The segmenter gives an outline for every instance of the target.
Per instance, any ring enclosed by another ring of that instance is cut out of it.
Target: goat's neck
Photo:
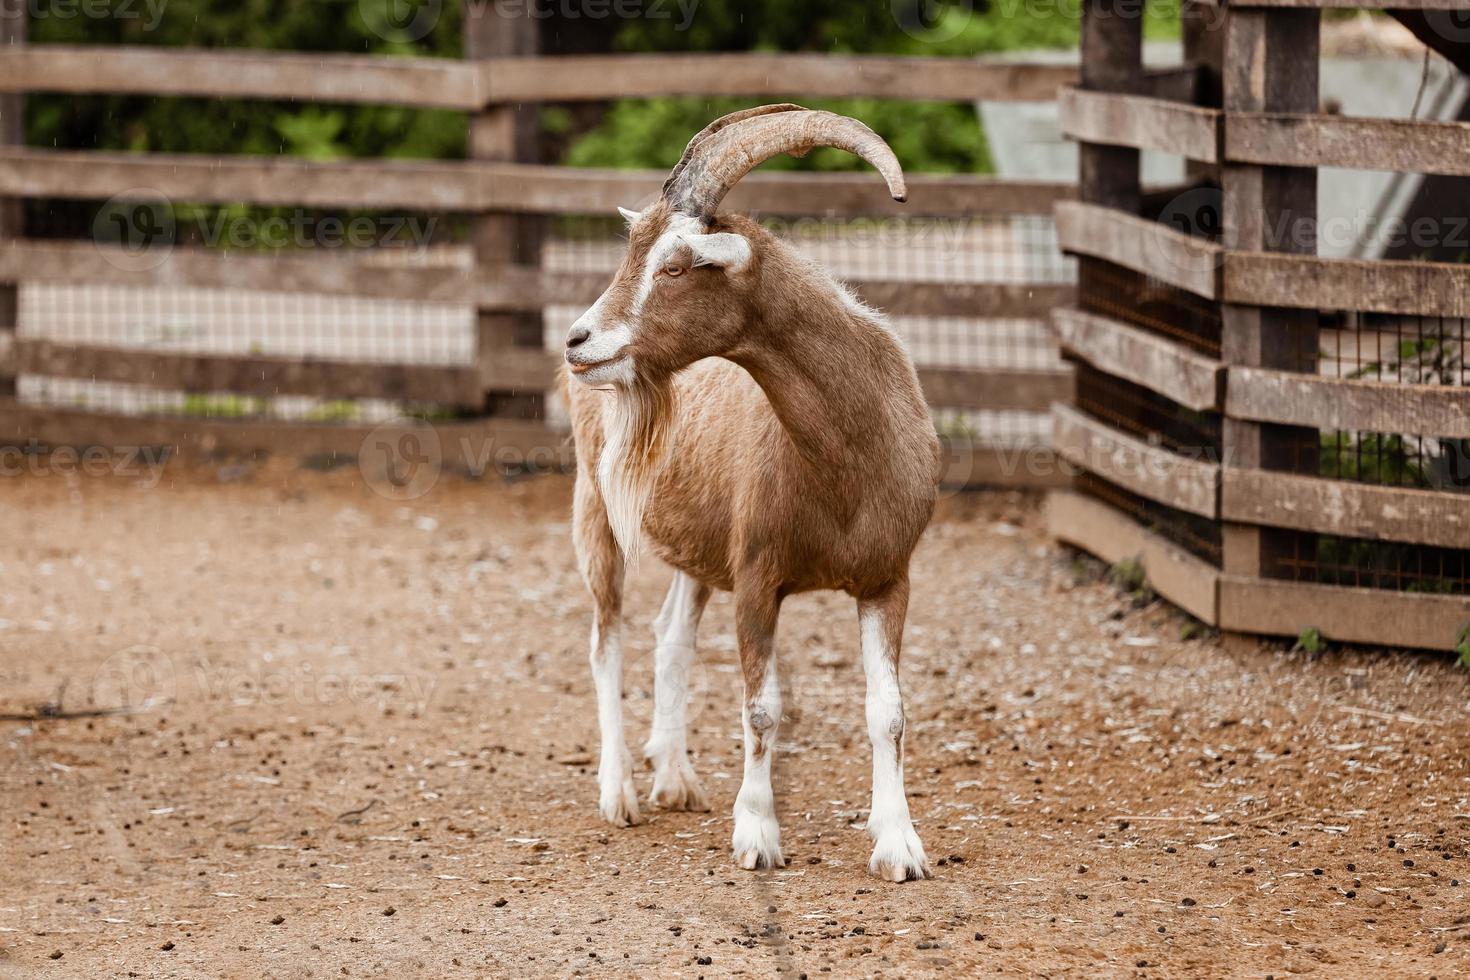
[[[744,341],[729,357],[748,371],[765,392],[781,424],[802,456],[812,463],[838,467],[861,466],[892,436],[889,399],[893,386],[889,376],[902,365],[894,342],[883,325],[858,310],[824,274],[795,275],[767,294],[767,301]]]

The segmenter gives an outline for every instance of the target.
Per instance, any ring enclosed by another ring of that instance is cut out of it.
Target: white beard
[[[634,381],[630,385],[616,387],[603,412],[604,444],[597,471],[598,484],[612,531],[629,569],[636,567],[641,549],[643,517],[660,473],[673,448],[675,415],[671,388]]]

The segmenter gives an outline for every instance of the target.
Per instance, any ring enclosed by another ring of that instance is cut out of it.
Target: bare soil
[[[741,760],[731,602],[717,596],[704,623],[691,747],[715,811],[656,814],[640,827],[616,831],[596,819],[594,707],[586,661],[589,603],[575,572],[568,534],[569,479],[444,481],[409,505],[374,496],[353,468],[324,473],[272,465],[172,465],[156,489],[127,476],[31,475],[0,480],[5,547],[0,552],[0,977],[654,976],[803,975],[1457,976],[1470,972],[1470,676],[1443,657],[1364,650],[1309,655],[1185,633],[1185,619],[1089,577],[1086,563],[1045,540],[1035,497],[994,493],[948,499],[918,554],[906,658],[911,802],[937,877],[893,886],[866,877],[868,766],[855,612],[844,596],[805,595],[786,602],[779,641],[790,709],[780,748],[776,792],[790,866],[760,875],[734,869],[726,849]],[[651,696],[651,620],[669,573],[648,560],[630,590],[629,742],[642,744]]]

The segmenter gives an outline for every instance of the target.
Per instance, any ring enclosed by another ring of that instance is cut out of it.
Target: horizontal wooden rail
[[[1061,86],[1075,82],[1078,70],[1070,66],[955,58],[877,56],[867,55],[733,53],[727,54],[586,55],[501,59],[486,65],[490,99],[499,102],[562,102],[669,96],[723,96],[829,98],[873,98],[924,101],[1052,101]]]
[[[1070,406],[1057,404],[1052,407],[1053,446],[1062,458],[1132,492],[1175,508],[1214,519],[1219,513],[1220,466],[1186,457],[1163,448],[1153,446],[1104,424]]]
[[[1059,127],[1064,135],[1085,142],[1156,150],[1204,162],[1217,162],[1221,113],[1217,110],[1146,96],[1067,88],[1062,90],[1059,99]]]
[[[0,92],[90,93],[387,104],[474,111],[488,102],[480,69],[475,63],[447,59],[387,57],[347,54],[114,46],[22,45],[0,49]]]
[[[1225,468],[1222,486],[1222,517],[1228,521],[1284,527],[1346,537],[1403,542],[1448,548],[1470,548],[1470,494],[1372,485],[1268,471]]]
[[[487,269],[392,266],[346,250],[322,250],[303,258],[185,248],[134,256],[117,247],[78,242],[20,241],[0,243],[0,282],[100,283],[125,286],[214,288],[356,296],[469,305],[492,311],[539,311],[548,306],[591,304],[609,284],[611,273],[566,273],[509,266]],[[1044,318],[1053,306],[1073,299],[1072,286],[1051,284],[972,283],[851,280],[851,284],[867,302],[893,315],[992,318]]]
[[[123,200],[455,211],[494,211],[549,214],[612,214],[618,206],[639,207],[654,200],[666,177],[664,172],[594,170],[508,163],[390,160],[314,162],[288,158],[113,153],[0,148],[0,196],[97,200],[117,197]],[[727,202],[730,209],[777,215],[838,217],[937,216],[954,219],[993,215],[1050,214],[1055,203],[1075,197],[1075,186],[1065,183],[1020,181],[973,175],[915,175],[909,178],[909,204],[893,202],[875,173],[770,173],[753,174],[736,187]]]
[[[388,160],[313,162],[287,157],[251,157],[7,149],[0,152],[0,194],[12,197],[51,197],[104,200],[117,196],[125,200],[400,209],[431,211],[470,211],[483,209],[492,175],[476,165],[458,161],[412,161]]]
[[[1213,625],[1217,622],[1217,583],[1220,577],[1219,570],[1187,551],[1142,528],[1124,515],[1098,500],[1077,493],[1057,492],[1048,495],[1045,508],[1048,530],[1054,537],[1080,548],[1111,564],[1131,559],[1138,561],[1154,590],[1205,623]]]
[[[1019,487],[1037,489],[1056,489],[1070,486],[1075,475],[1073,467],[1058,458],[1050,447],[1038,444],[1034,445],[1000,446],[957,439],[941,438],[943,469],[940,486],[947,489],[973,489],[983,487]]]
[[[1220,614],[1218,627],[1229,631],[1298,637],[1304,629],[1314,628],[1326,639],[1339,642],[1443,650],[1453,649],[1458,631],[1470,623],[1470,596],[1441,595],[1249,578],[1226,575],[1219,582]]]
[[[0,92],[94,93],[393,104],[474,112],[492,103],[572,102],[669,96],[872,98],[924,101],[1051,101],[1060,86],[1074,82],[1078,71],[1070,66],[954,58],[758,53],[541,56],[494,59],[482,62],[355,55],[137,47],[37,45],[9,48],[0,54]]]
[[[1225,257],[1222,280],[1224,301],[1240,304],[1328,310],[1344,310],[1449,317],[1470,317],[1470,265],[1412,261],[1379,261],[1332,259],[1267,252],[1229,252]]]
[[[1062,250],[1103,259],[1155,278],[1208,299],[1218,297],[1218,273],[1225,254],[1220,246],[1169,228],[1163,224],[1100,205],[1070,201],[1058,204],[1056,210],[1058,240]]]
[[[1232,162],[1284,166],[1382,170],[1462,176],[1470,175],[1470,123],[1348,117],[1340,115],[1232,113],[1225,118],[1225,156]],[[1178,152],[1187,154],[1180,134]]]
[[[1248,367],[1231,366],[1227,383],[1226,410],[1231,417],[1338,431],[1404,433],[1452,438],[1470,438],[1470,388],[1460,386],[1401,384],[1359,380],[1326,378],[1307,374]]]
[[[1074,379],[1071,371],[1027,371],[991,368],[926,367],[918,368],[919,378],[929,404],[936,407],[969,410],[1023,411],[1041,413],[1049,411],[1053,403],[1070,401],[1074,391]]]
[[[39,405],[17,403],[14,399],[0,399],[0,444],[25,445],[31,441],[50,446],[135,448],[168,447],[181,451],[264,453],[354,458],[373,449],[371,439],[385,432],[382,426],[255,420],[227,420],[187,417],[125,416]],[[531,465],[542,468],[568,469],[573,459],[569,437],[538,422],[504,419],[433,423],[445,467],[478,474],[493,466]]]
[[[374,398],[480,408],[484,405],[484,388],[475,368],[446,366],[331,361],[309,358],[207,355],[88,345],[65,345],[43,340],[24,338],[16,343],[16,373],[145,385],[157,388],[190,392],[228,392],[258,396],[297,395],[337,398]],[[537,388],[549,385],[550,371],[542,371],[535,380]]]
[[[966,174],[944,175],[908,174],[909,199],[904,205],[892,200],[884,191],[881,181],[874,173],[824,173],[756,172],[741,180],[724,203],[727,210],[787,216],[858,217],[940,217],[956,219],[997,215],[1050,215],[1057,202],[1076,198],[1075,184],[1018,180]],[[482,206],[488,210],[553,214],[610,214],[619,206],[638,208],[654,200],[667,176],[666,172],[598,170],[539,165],[483,164],[486,181]]]
[[[1083,311],[1074,307],[1057,307],[1052,314],[1052,326],[1064,349],[1102,371],[1128,380],[1157,392],[1186,407],[1200,411],[1215,410],[1221,407],[1224,371],[1222,363],[1199,354],[1159,335],[1105,316]]]

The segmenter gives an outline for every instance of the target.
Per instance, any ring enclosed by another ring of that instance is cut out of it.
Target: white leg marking
[[[744,740],[744,777],[734,807],[733,853],[739,866],[748,870],[783,867],[784,863],[780,843],[780,830],[775,815],[771,773],[782,707],[774,653],[771,654],[762,688],[742,709]]]
[[[928,876],[927,861],[922,844],[913,826],[905,794],[902,751],[905,722],[894,651],[889,640],[887,616],[892,614],[877,606],[859,603],[859,614],[863,660],[867,686],[866,717],[873,753],[873,787],[871,811],[866,830],[876,843],[869,867],[870,873],[887,880],[899,882]]]
[[[632,759],[625,741],[621,698],[622,692],[623,658],[619,630],[615,626],[604,635],[593,625],[590,660],[596,690],[601,744],[599,771],[599,810],[604,819],[617,826],[626,826],[640,822],[636,789],[634,785]]]
[[[695,580],[678,571],[654,625],[656,637],[654,714],[649,738],[643,751],[655,769],[651,802],[666,809],[704,811],[710,808],[687,755],[687,707],[690,699],[697,627],[709,594]]]

